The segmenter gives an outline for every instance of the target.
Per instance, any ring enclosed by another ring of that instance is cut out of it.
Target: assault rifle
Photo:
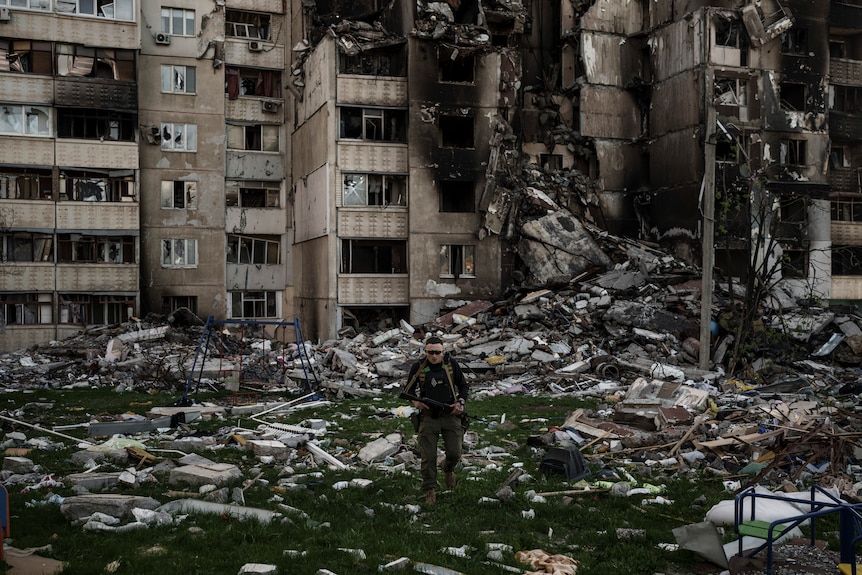
[[[414,401],[419,401],[433,408],[444,409],[442,410],[451,409],[453,406],[452,405],[443,403],[429,398],[421,398],[417,396],[411,394],[403,390],[398,396],[400,399],[404,399]]]

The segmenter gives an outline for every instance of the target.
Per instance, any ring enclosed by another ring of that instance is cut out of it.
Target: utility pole
[[[710,83],[706,82],[704,93],[705,110],[704,159],[705,163],[702,190],[702,212],[703,216],[702,239],[702,275],[700,331],[699,367],[704,370],[709,370],[711,356],[711,331],[714,269],[715,191],[714,181],[715,177],[715,151],[716,114],[712,99],[712,91],[707,89]]]

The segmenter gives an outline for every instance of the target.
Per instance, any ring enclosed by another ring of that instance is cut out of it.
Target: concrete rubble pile
[[[368,396],[394,396],[421,352],[424,336],[437,333],[466,370],[473,400],[500,394],[537,394],[555,401],[587,397],[599,400],[599,408],[573,410],[565,421],[553,422],[529,439],[537,458],[555,448],[583,450],[588,463],[601,470],[586,489],[607,488],[614,494],[662,504],[662,480],[688,473],[722,478],[730,490],[754,483],[792,490],[811,480],[858,502],[862,473],[856,440],[862,432],[857,406],[862,318],[844,310],[806,308],[779,292],[762,308],[764,326],[781,314],[797,346],[772,356],[768,350],[735,378],[725,375],[723,362],[731,338],[716,321],[710,370],[699,369],[700,271],[648,245],[599,232],[582,223],[565,226],[579,250],[524,249],[525,261],[539,268],[550,260],[565,262],[589,253],[590,264],[559,265],[541,284],[529,282],[540,274],[529,274],[498,301],[448,301],[437,320],[417,327],[407,323],[343,329],[339,338],[318,343],[271,341],[260,332],[219,329],[220,345],[207,362],[247,371],[238,391],[279,392],[296,398],[280,404],[155,406],[144,417],[102,418],[86,423],[91,437],[112,437],[107,441],[83,441],[36,424],[44,407],[37,401],[0,417],[16,430],[6,434],[2,482],[25,490],[69,484],[80,494],[57,501],[68,519],[92,530],[135,529],[172,520],[170,515],[191,510],[253,516],[265,522],[303,512],[280,503],[275,510],[244,507],[243,489],[226,487],[240,481],[248,488],[267,464],[284,467],[278,489],[302,489],[305,482],[322,480],[325,469],[376,466],[392,470],[419,465],[402,434],[392,433],[356,446],[322,442],[328,423],[302,416],[304,407]],[[122,390],[178,392],[184,388],[203,333],[203,321],[185,309],[167,318],[154,316],[118,325],[90,327],[76,337],[0,356],[0,381],[7,390],[70,389],[101,386]],[[82,471],[59,478],[35,467],[26,452],[72,441],[84,447],[72,460]],[[476,430],[466,432],[465,474],[499,466],[510,449],[482,444]],[[177,498],[166,504],[148,498],[112,493],[118,486],[132,487],[167,476]],[[196,418],[223,418],[252,420],[248,427],[227,426],[212,437],[183,433]],[[245,470],[210,459],[209,451],[226,446],[248,450],[256,456],[257,466]],[[488,502],[511,498],[513,488],[528,488],[528,475],[507,480]],[[714,295],[714,316],[721,319],[734,286],[720,285]],[[208,368],[194,384],[219,390],[218,368]],[[298,360],[305,353],[317,382],[312,387]],[[371,482],[359,476],[339,488],[364,489]],[[568,214],[558,211],[551,214],[558,224]],[[395,415],[407,417],[407,405]]]

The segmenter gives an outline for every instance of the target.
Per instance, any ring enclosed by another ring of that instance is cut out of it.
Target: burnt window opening
[[[344,206],[387,206],[392,205],[407,206],[407,177],[403,175],[351,173],[345,173],[343,177],[342,202]]]
[[[161,209],[196,209],[197,205],[197,181],[161,181],[161,190],[160,205]]]
[[[838,59],[842,59],[847,58],[846,53],[846,46],[844,40],[831,38],[829,40],[829,54],[830,58]]]
[[[279,152],[279,138],[280,126],[276,125],[257,124],[251,125],[235,125],[229,124],[226,126],[227,132],[227,148],[231,150],[241,150],[271,152]]]
[[[0,72],[12,72],[53,75],[52,54],[52,46],[50,42],[23,40],[0,40]]]
[[[780,92],[781,108],[785,110],[794,111],[805,111],[807,99],[807,85],[799,83],[783,82],[780,85]]]
[[[844,147],[833,144],[831,147],[829,157],[829,167],[834,169],[849,168],[850,167],[849,159],[845,151]]]
[[[225,73],[225,92],[231,101],[241,96],[277,98],[282,98],[281,75],[280,71],[237,67],[227,67]]]
[[[799,55],[808,55],[808,29],[794,27],[781,34],[781,51],[784,54]]]
[[[862,195],[848,196],[835,197],[831,199],[831,220],[843,222],[862,222]]]
[[[805,238],[808,220],[808,202],[802,197],[795,195],[789,195],[780,197],[777,218],[776,227],[774,234],[779,238],[798,241]]]
[[[400,77],[406,76],[406,66],[405,55],[403,49],[398,51],[366,51],[353,55],[339,53],[339,72],[343,74]]]
[[[857,112],[862,112],[862,87],[851,86],[831,85],[829,89],[830,91],[830,109],[837,111],[852,113]]]
[[[61,263],[92,263],[131,264],[136,263],[136,238],[132,236],[99,236],[76,234],[58,234],[57,241],[57,261]]]
[[[237,235],[229,234],[227,238],[226,262],[236,264],[251,264],[274,265],[280,264],[280,238],[275,235]]]
[[[475,181],[440,180],[439,184],[440,194],[440,212],[463,213],[471,213],[475,212]]]
[[[281,203],[280,200],[280,187],[276,182],[250,181],[242,182],[229,182],[226,186],[226,207],[253,208],[279,208]]]
[[[473,83],[475,80],[475,58],[472,54],[465,56],[460,56],[457,50],[444,49],[442,46],[438,48],[438,81],[442,82],[459,83]]]
[[[780,141],[779,163],[783,165],[796,166],[806,166],[806,140],[794,140],[788,139]]]
[[[107,173],[67,170],[61,172],[59,180],[59,200],[64,201],[109,202],[134,202],[136,198],[134,177],[128,173]]]
[[[58,138],[67,138],[135,142],[135,134],[136,114],[99,109],[57,108],[58,121]]]
[[[738,107],[747,105],[747,91],[748,83],[746,79],[738,78],[728,78],[716,77],[714,81],[714,101],[716,106],[723,106]]]
[[[53,262],[54,257],[53,250],[53,237],[49,234],[25,232],[15,232],[13,233],[0,233],[0,261],[5,263],[20,262]]]
[[[832,275],[848,276],[851,275],[862,275],[862,247],[858,246],[839,246],[833,245],[831,250],[832,270]]]
[[[34,170],[18,168],[19,169],[0,169],[0,199],[19,199],[28,200],[51,199],[53,195],[53,179],[51,173],[45,170]]]
[[[355,107],[345,106],[340,108],[340,139],[353,139],[396,142],[406,143],[407,110],[401,110]]]
[[[226,35],[230,37],[247,38],[265,40],[270,40],[271,18],[269,14],[265,14],[235,10],[226,10],[225,21]]]
[[[49,324],[53,322],[52,310],[53,306],[52,295],[48,293],[19,293],[0,294],[0,325]]]
[[[450,115],[441,115],[438,117],[440,130],[440,146],[446,148],[465,148],[470,149],[474,148],[474,120],[472,116]]]
[[[807,249],[790,249],[785,247],[783,250],[782,265],[782,276],[785,278],[804,278],[808,277],[809,259],[809,254]]]
[[[194,314],[197,315],[197,296],[191,296],[176,295],[172,296],[162,296],[162,314],[169,315],[181,308],[186,308]]]
[[[457,8],[453,8],[455,23],[460,24],[479,24],[479,17],[480,13],[479,4],[479,0],[461,0],[458,2],[453,2],[450,6],[457,6]]]
[[[341,245],[341,273],[348,274],[407,274],[407,240],[357,239],[343,239]]]
[[[559,154],[546,154],[542,153],[539,157],[540,164],[545,171],[558,171],[563,169],[563,156]]]
[[[715,160],[717,163],[728,164],[737,164],[739,159],[739,150],[737,142],[734,140],[729,140],[725,137],[721,137],[717,139],[715,149]]]
[[[733,19],[717,18],[715,28],[715,45],[724,48],[731,48],[740,50],[740,59],[739,66],[748,66],[748,55],[749,43],[747,33],[743,24],[740,20]]]

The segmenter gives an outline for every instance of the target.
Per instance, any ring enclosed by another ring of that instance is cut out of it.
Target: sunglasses
[[[440,355],[444,352],[443,351],[433,350],[428,350],[427,349],[426,354],[431,355]]]

